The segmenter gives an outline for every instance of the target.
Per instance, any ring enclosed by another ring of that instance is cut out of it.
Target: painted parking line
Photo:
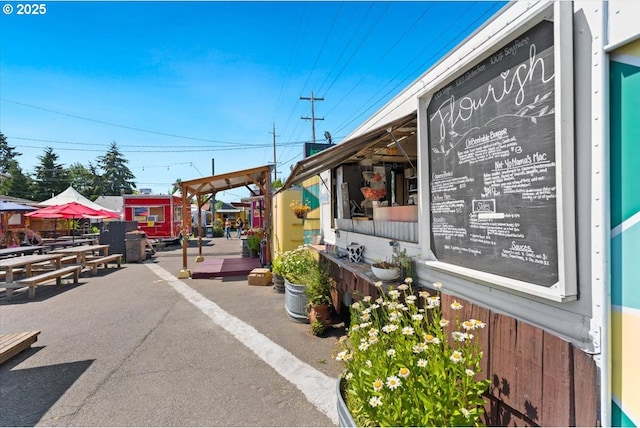
[[[295,357],[294,355],[259,332],[253,327],[228,313],[216,304],[199,293],[177,278],[172,274],[156,264],[150,263],[145,263],[156,275],[165,281],[188,301],[206,315],[221,328],[227,331],[302,392],[310,403],[327,416],[336,424],[338,424],[335,387],[337,379],[328,376]]]

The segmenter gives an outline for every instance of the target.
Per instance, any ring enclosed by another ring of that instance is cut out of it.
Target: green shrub
[[[306,278],[309,273],[310,272],[318,269],[318,262],[314,256],[311,249],[305,246],[301,246],[295,249],[285,252],[282,256],[282,276],[291,283],[298,284],[305,284]]]

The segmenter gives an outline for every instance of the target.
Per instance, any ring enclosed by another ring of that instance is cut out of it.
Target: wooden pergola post
[[[189,222],[186,221],[187,216],[190,214],[190,199],[186,187],[180,182],[182,197],[182,232],[181,241],[182,247],[183,269],[179,273],[177,278],[182,279],[190,278],[191,274],[187,264],[187,249],[188,241],[187,237],[189,236],[187,228]]]

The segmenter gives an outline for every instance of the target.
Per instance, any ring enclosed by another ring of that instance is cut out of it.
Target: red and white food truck
[[[138,225],[141,230],[145,232],[148,238],[165,241],[176,241],[180,239],[182,227],[182,198],[178,196],[164,195],[123,195],[123,205],[124,219],[127,221],[138,221]],[[190,223],[190,214],[185,220]],[[188,231],[191,224],[187,224]]]

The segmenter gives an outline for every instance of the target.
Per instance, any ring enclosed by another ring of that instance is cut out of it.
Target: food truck
[[[180,196],[164,195],[123,195],[123,205],[124,219],[127,221],[137,221],[140,229],[146,233],[148,238],[165,241],[176,241],[180,239],[182,226],[182,200]],[[187,221],[191,220],[189,215]],[[189,229],[191,225],[187,225]]]
[[[442,312],[453,320],[461,316],[485,319],[488,329],[474,332],[484,351],[483,376],[493,381],[486,392],[486,426],[640,426],[638,335],[640,324],[639,250],[640,244],[639,140],[640,30],[634,20],[640,13],[640,1],[510,1],[503,9],[439,60],[342,141],[331,148],[297,162],[282,190],[320,174],[320,220],[325,249],[318,254],[336,280],[337,308],[377,292],[375,274],[343,256],[359,252],[365,264],[403,255],[411,256],[413,286],[440,293]],[[382,192],[370,192],[378,182]]]

